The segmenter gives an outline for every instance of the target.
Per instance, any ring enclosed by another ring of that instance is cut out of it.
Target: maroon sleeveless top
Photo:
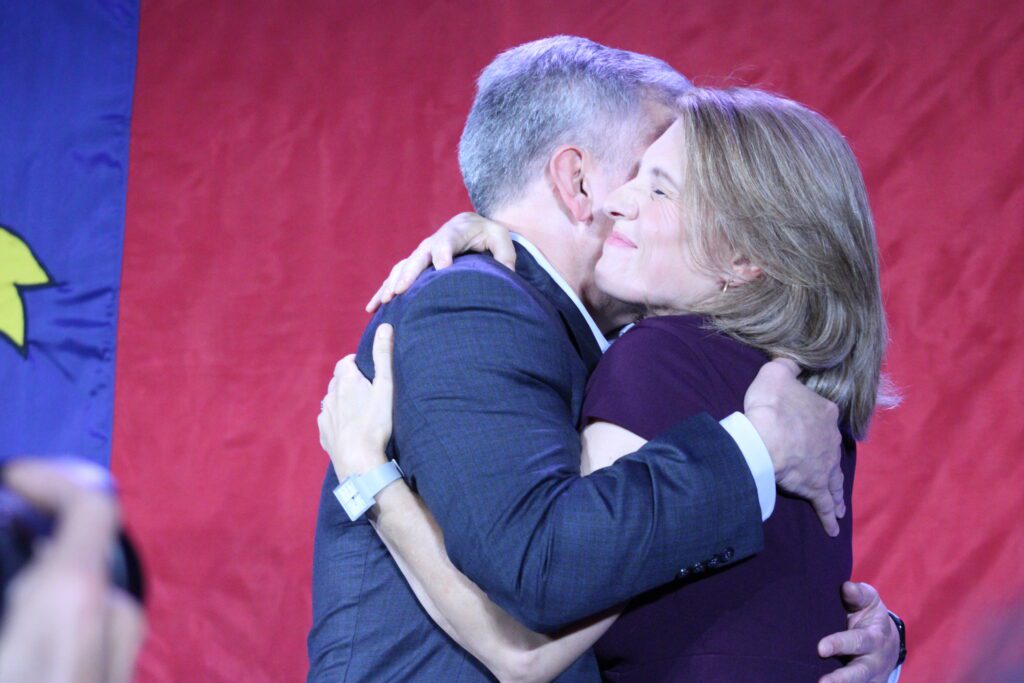
[[[792,682],[813,681],[842,665],[837,658],[823,660],[817,656],[817,643],[823,636],[846,629],[846,613],[840,597],[841,584],[851,576],[851,498],[855,460],[855,443],[844,434],[843,468],[848,513],[840,522],[841,534],[833,539],[826,534],[809,502],[779,494],[773,514],[765,524],[765,548],[761,553],[741,563],[682,582],[671,584],[634,599],[594,649],[606,681]],[[643,320],[612,345],[591,377],[583,410],[583,421],[613,422],[648,440],[690,415],[705,412],[719,420],[743,408],[744,393],[767,358],[763,352],[706,329],[699,316],[667,316]]]

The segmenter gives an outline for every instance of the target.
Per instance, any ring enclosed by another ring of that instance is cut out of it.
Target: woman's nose
[[[637,204],[632,194],[627,186],[623,186],[614,191],[607,199],[604,206],[604,211],[607,216],[614,220],[632,220],[636,218],[637,212]]]

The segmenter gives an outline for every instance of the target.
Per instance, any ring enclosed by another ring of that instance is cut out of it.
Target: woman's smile
[[[637,245],[633,241],[626,237],[621,232],[613,231],[608,237],[604,243],[608,246],[636,249]]]

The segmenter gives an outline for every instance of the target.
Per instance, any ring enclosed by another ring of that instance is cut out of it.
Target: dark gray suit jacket
[[[551,632],[674,579],[681,568],[713,558],[735,562],[759,551],[762,545],[762,527],[755,483],[734,441],[706,414],[679,424],[637,452],[584,478],[580,476],[579,418],[587,378],[601,353],[580,311],[525,250],[518,246],[515,274],[485,255],[462,256],[449,269],[425,272],[408,292],[381,309],[364,332],[356,358],[361,371],[372,378],[371,340],[378,323],[390,322],[396,329],[394,437],[389,448],[444,530],[446,547],[453,562],[497,603],[531,629]],[[338,481],[329,467],[321,493],[313,566],[313,625],[309,635],[310,681],[492,681],[487,671],[437,628],[417,602],[393,561],[365,519],[350,524],[331,492]],[[558,680],[599,680],[595,661],[588,652]]]

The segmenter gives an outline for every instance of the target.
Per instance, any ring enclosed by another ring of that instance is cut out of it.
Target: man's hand
[[[870,584],[845,582],[842,590],[843,598],[848,610],[848,630],[827,636],[819,642],[818,651],[821,657],[841,656],[852,658],[845,666],[821,678],[819,683],[885,683],[896,666],[899,655],[899,636],[887,609],[876,590]]]
[[[796,363],[787,359],[776,359],[764,365],[745,395],[744,412],[763,440],[774,465],[777,486],[781,489],[811,502],[828,534],[835,537],[839,532],[837,517],[845,516],[845,502],[843,498],[843,475],[840,468],[841,436],[838,427],[838,407],[805,386],[796,379],[800,371]]]
[[[408,289],[418,275],[432,265],[439,270],[451,265],[454,255],[469,252],[479,252],[490,251],[496,260],[514,270],[516,258],[515,250],[507,228],[474,213],[464,212],[447,221],[436,233],[423,240],[411,254],[393,267],[389,276],[368,303],[365,310],[370,313]]]

